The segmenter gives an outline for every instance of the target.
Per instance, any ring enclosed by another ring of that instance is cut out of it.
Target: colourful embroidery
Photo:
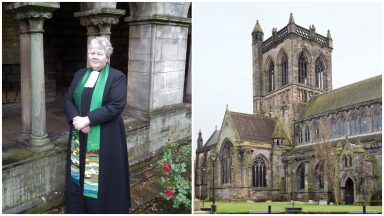
[[[87,145],[85,157],[84,183],[83,194],[85,196],[93,198],[97,198],[98,196],[99,164],[99,155],[100,143],[101,125],[93,125],[90,132],[87,136]],[[101,71],[97,80],[92,96],[90,108],[90,112],[102,106],[102,100],[106,83],[109,73],[109,65],[107,64]],[[78,184],[80,179],[79,164],[79,155],[80,151],[79,132],[73,128],[71,146],[71,177],[74,182]],[[74,97],[75,104],[80,114],[81,114],[81,96],[86,82],[92,70],[89,68],[78,85],[75,90]]]

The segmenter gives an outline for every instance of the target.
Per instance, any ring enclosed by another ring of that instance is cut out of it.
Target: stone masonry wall
[[[3,213],[17,213],[41,204],[57,196],[62,196],[64,192],[66,152],[63,150],[54,150],[54,151],[23,161],[18,164],[12,164],[3,168],[2,175],[2,181],[3,185],[2,190],[2,209]]]

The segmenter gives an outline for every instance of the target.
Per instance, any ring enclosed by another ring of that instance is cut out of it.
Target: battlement
[[[278,32],[276,28],[272,28],[272,36],[263,42],[262,43],[262,53],[264,53],[275,47],[284,40],[290,35],[293,34],[314,42],[320,44],[318,45],[325,46],[331,48],[333,48],[332,39],[329,30],[328,31],[327,36],[319,35],[321,34],[316,33],[316,29],[314,25],[312,25],[307,29],[301,26],[295,24],[293,18],[292,13],[291,15],[290,22],[284,27],[280,30]]]

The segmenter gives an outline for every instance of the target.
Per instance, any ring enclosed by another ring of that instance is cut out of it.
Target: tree
[[[328,184],[328,189],[330,189],[333,194],[336,205],[339,203],[338,196],[338,191],[339,193],[337,182],[338,165],[337,154],[337,150],[336,146],[332,144],[331,140],[332,134],[329,124],[325,118],[321,118],[319,122],[318,129],[314,129],[318,131],[318,137],[319,143],[313,147],[315,157],[319,159],[319,160],[323,162],[323,168],[324,176],[327,180],[329,185]]]

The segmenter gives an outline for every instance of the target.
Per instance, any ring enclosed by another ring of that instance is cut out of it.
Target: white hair
[[[113,48],[112,45],[109,40],[104,37],[100,37],[100,36],[91,40],[88,45],[88,51],[89,53],[89,49],[95,48],[99,48],[101,47],[104,51],[108,59],[109,59],[113,52]]]

